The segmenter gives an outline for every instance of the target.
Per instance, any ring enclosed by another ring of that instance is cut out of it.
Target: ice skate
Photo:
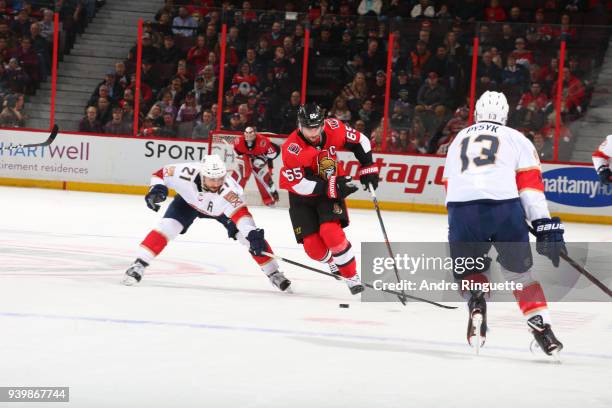
[[[484,345],[486,338],[487,325],[486,312],[486,303],[483,291],[473,291],[468,302],[469,312],[469,318],[467,332],[467,340],[470,346],[475,346],[477,355],[479,354],[480,348]]]
[[[345,281],[352,295],[355,295],[360,293],[364,291],[365,287],[361,283],[359,275],[356,273],[353,277],[349,278],[345,278]]]
[[[127,286],[131,286],[136,284],[140,282],[144,273],[145,268],[149,265],[143,261],[138,259],[126,270],[124,278],[121,283]]]
[[[539,314],[531,318],[527,321],[530,330],[534,337],[530,348],[533,352],[538,347],[548,355],[553,357],[556,361],[560,362],[559,352],[563,349],[563,345],[555,336],[549,324],[544,324],[542,317]]]
[[[282,272],[277,270],[269,275],[268,276],[268,277],[273,285],[282,291],[286,291],[290,286],[291,285],[291,281],[285,277],[283,273]]]

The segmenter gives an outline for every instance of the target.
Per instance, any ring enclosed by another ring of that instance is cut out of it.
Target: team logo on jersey
[[[318,154],[317,158],[318,172],[319,176],[325,180],[327,180],[332,176],[336,174],[336,161],[332,158],[327,150],[323,150]]]
[[[333,206],[333,213],[338,215],[342,214],[343,211],[341,206],[337,203],[334,203]]]
[[[302,231],[302,228],[301,227],[298,227],[294,228],[294,231],[296,235],[300,235]]]
[[[235,208],[243,204],[242,200],[240,198],[235,192],[231,191],[224,196],[224,199],[227,201]]]
[[[334,119],[329,119],[326,121],[330,128],[332,129],[336,129],[340,127],[339,124],[338,120]]]
[[[287,150],[292,153],[296,155],[300,154],[301,148],[297,143],[292,143],[288,146]]]

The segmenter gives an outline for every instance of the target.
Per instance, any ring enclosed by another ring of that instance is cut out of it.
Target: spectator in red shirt
[[[506,20],[507,16],[505,10],[499,4],[499,0],[491,0],[489,7],[485,8],[485,20],[489,22],[501,22]]]
[[[553,36],[556,38],[564,39],[567,41],[572,39],[576,37],[576,28],[570,26],[570,16],[567,14],[563,14],[560,20],[561,26],[553,30]]]
[[[516,127],[525,133],[537,130],[543,126],[547,110],[553,109],[547,96],[542,90],[541,84],[534,82],[531,85],[530,90],[522,95],[516,109]]]
[[[431,56],[431,52],[426,48],[426,43],[420,40],[416,44],[416,49],[410,53],[410,57],[412,65],[412,73],[414,77],[419,77],[422,75],[422,71]]]
[[[529,43],[534,44],[538,44],[537,47],[541,47],[550,42],[552,38],[553,34],[553,30],[551,25],[545,23],[544,18],[544,13],[543,9],[537,9],[535,15],[535,22],[527,28],[526,33],[527,39]]]
[[[561,96],[562,100],[561,104],[562,106],[561,113],[582,113],[582,103],[584,102],[585,92],[584,86],[580,80],[571,74],[569,68],[565,67],[563,70],[563,83]],[[551,99],[555,102],[557,94],[557,81],[555,81],[552,86],[551,95]]]
[[[242,14],[243,22],[247,23],[256,22],[257,20],[257,16],[256,12],[252,10],[252,7],[250,1],[244,1],[242,4]]]
[[[187,57],[187,61],[190,65],[194,66],[195,71],[198,72],[207,64],[208,60],[209,51],[206,46],[206,40],[203,35],[199,35],[196,40],[196,44],[188,51]]]
[[[185,6],[189,14],[192,15],[197,12],[200,16],[206,16],[208,13],[210,8],[214,6],[214,0],[191,0],[191,4]]]
[[[466,106],[461,106],[455,112],[453,118],[449,120],[442,131],[442,137],[438,139],[434,147],[436,154],[446,154],[446,149],[458,133],[463,129],[468,126],[469,110]],[[444,144],[445,148],[441,149]]]
[[[533,82],[531,85],[530,90],[522,95],[520,99],[516,109],[520,110],[524,109],[532,111],[542,111],[546,108],[549,103],[549,99],[546,94],[542,92],[542,88],[541,84],[537,82]]]
[[[243,63],[240,67],[240,72],[235,74],[232,80],[232,92],[236,95],[240,94],[246,96],[257,93],[258,82],[259,82],[258,78],[255,74],[251,73],[250,66],[248,63]]]
[[[515,50],[511,54],[515,59],[517,64],[521,65],[528,69],[530,64],[534,63],[534,58],[533,54],[530,50],[526,49],[526,40],[522,37],[518,37],[515,41]]]

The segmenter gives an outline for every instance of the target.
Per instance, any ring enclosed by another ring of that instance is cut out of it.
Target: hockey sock
[[[257,256],[251,254],[252,257],[257,263],[261,268],[264,273],[269,276],[272,273],[278,270],[279,267],[277,261],[273,258],[266,256]],[[273,253],[271,247],[266,240],[266,252]]]
[[[163,234],[156,230],[152,230],[145,238],[140,245],[140,248],[137,254],[137,258],[149,263],[165,248],[168,242],[167,238]]]
[[[524,316],[528,319],[536,315],[541,315],[544,323],[551,324],[550,314],[547,307],[546,299],[541,286],[539,283],[534,281],[520,290],[515,290],[513,293]]]
[[[163,218],[160,222],[158,228],[151,231],[142,242],[136,256],[137,257],[149,264],[166,247],[167,243],[173,239],[183,230],[183,226],[177,220],[170,218]]]
[[[346,278],[352,278],[356,273],[356,263],[351,243],[347,239],[338,221],[334,222],[328,222],[321,224],[319,234],[325,244],[331,251],[334,263],[337,265],[341,275]]]
[[[312,259],[324,263],[328,263],[331,259],[331,253],[323,241],[321,237],[318,233],[314,233],[304,237],[303,241],[304,249],[307,255]]]

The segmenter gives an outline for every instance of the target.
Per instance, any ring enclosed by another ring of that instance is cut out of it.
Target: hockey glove
[[[564,226],[558,217],[553,217],[549,219],[547,218],[535,220],[531,223],[533,227],[532,231],[536,238],[536,251],[541,255],[547,256],[555,267],[558,267],[561,253],[566,254],[567,252],[563,237],[564,230]]]
[[[332,199],[342,199],[357,191],[358,187],[352,183],[352,177],[348,176],[331,176],[328,180],[327,192],[327,196]]]
[[[375,163],[361,168],[358,174],[360,179],[361,184],[363,185],[365,190],[369,190],[369,185],[371,184],[375,191],[377,189],[379,180],[379,170]]]
[[[600,178],[601,183],[606,184],[604,185],[611,184],[612,182],[612,172],[608,166],[604,165],[601,165],[598,170],[598,174]]]
[[[236,236],[239,231],[235,223],[229,218],[223,214],[218,217],[216,217],[216,220],[220,223],[226,228],[228,236],[228,238],[235,240],[237,240]]]
[[[264,156],[255,156],[254,158],[253,156],[252,163],[253,167],[257,169],[260,169],[267,165],[268,161],[268,159]]]
[[[166,200],[168,193],[168,189],[165,185],[161,184],[156,184],[151,186],[148,192],[145,197],[145,200],[148,207],[149,208],[157,212],[160,208],[160,205],[158,204]]]
[[[246,237],[250,244],[249,252],[254,255],[258,256],[262,256],[262,254],[267,248],[267,244],[264,237],[264,229],[257,228],[249,232],[249,233]]]

